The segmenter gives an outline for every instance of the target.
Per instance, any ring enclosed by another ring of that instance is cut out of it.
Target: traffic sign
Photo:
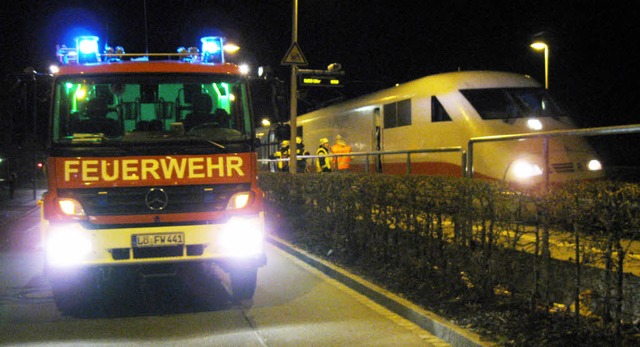
[[[298,42],[293,42],[291,46],[287,52],[280,65],[308,65],[307,61],[297,43]]]

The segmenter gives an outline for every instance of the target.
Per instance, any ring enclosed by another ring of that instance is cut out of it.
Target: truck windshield
[[[558,118],[566,115],[543,88],[493,88],[489,89],[469,89],[460,91],[476,110],[483,119],[488,120],[498,119],[507,120],[515,118],[542,117],[551,117]]]
[[[246,85],[243,79],[231,76],[195,74],[131,74],[127,75],[64,76],[57,79],[54,88],[54,102],[52,132],[52,144],[67,147],[95,147],[121,145],[133,148],[156,144],[160,146],[184,146],[191,143],[200,146],[208,143],[215,147],[224,148],[225,144],[237,144],[252,138],[252,127]]]

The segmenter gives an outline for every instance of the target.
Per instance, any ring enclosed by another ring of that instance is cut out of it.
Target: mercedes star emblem
[[[147,193],[145,199],[146,205],[152,210],[163,210],[167,206],[168,202],[168,197],[165,191],[161,188],[151,188]]]

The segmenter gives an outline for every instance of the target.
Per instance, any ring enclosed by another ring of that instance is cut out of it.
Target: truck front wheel
[[[96,313],[97,307],[96,303],[97,295],[97,286],[94,280],[91,276],[80,276],[68,278],[63,277],[51,278],[49,281],[51,285],[54,300],[60,312],[66,315],[77,316],[90,316]]]
[[[244,300],[248,300],[252,298],[255,292],[257,281],[257,268],[250,269],[235,269],[230,272],[230,278],[232,294],[232,298],[234,302],[239,302]]]

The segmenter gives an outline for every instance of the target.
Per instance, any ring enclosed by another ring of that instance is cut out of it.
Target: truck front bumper
[[[264,255],[264,213],[252,215],[234,216],[222,223],[188,225],[154,226],[100,229],[85,228],[81,223],[48,223],[43,234],[45,246],[47,267],[60,269],[79,267],[94,267],[175,262],[197,262],[208,261],[224,263],[250,264],[260,266],[266,262]]]

